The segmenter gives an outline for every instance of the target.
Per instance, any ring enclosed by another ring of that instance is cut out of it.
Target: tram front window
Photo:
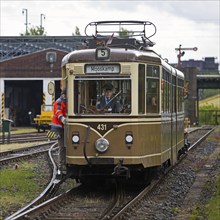
[[[86,79],[78,78],[80,79],[75,79],[74,84],[74,114],[104,114],[108,113],[119,114],[127,114],[131,113],[131,83],[130,79],[110,80],[102,79],[104,80],[96,80]]]

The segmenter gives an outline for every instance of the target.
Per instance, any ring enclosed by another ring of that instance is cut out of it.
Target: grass
[[[219,175],[217,180],[215,184],[216,188],[217,186],[217,190],[216,192],[213,196],[211,200],[209,200],[207,204],[204,206],[200,206],[200,205],[195,207],[192,212],[189,218],[189,220],[195,220],[200,219],[201,216],[203,220],[204,216],[206,220],[219,220],[220,218],[220,175]]]
[[[205,208],[205,212],[208,220],[216,220],[220,219],[220,174],[219,174],[216,181],[214,186],[212,186],[217,188],[216,192],[213,196],[211,200],[206,204]],[[219,139],[220,126],[218,126],[215,130],[214,132],[216,133],[215,138],[216,140],[220,140]],[[220,154],[216,157],[219,158],[220,158]]]
[[[36,133],[37,131],[37,129],[32,127],[15,127],[11,126],[11,132],[9,133],[13,134],[17,134],[30,133]],[[2,133],[2,128],[0,125],[0,133]],[[8,132],[6,132],[6,134],[7,136]]]
[[[37,129],[32,127],[12,127],[11,130],[11,134],[16,134],[31,133],[36,133],[37,131]]]
[[[213,196],[211,200],[203,207],[198,207],[200,206],[195,207],[189,219],[191,220],[195,220],[199,219],[200,216],[205,216],[205,219],[210,220],[219,220],[220,218],[220,176],[219,174],[218,179],[215,184],[217,188],[217,190],[215,194]]]
[[[0,147],[0,152],[2,152],[10,150],[18,149],[26,147],[29,147],[34,145],[43,144],[41,143],[46,143],[49,141],[40,141],[38,142],[32,142],[22,143],[18,143],[4,144],[3,146],[3,143]]]
[[[207,185],[203,188],[209,191],[210,188],[215,187],[216,189],[216,191],[212,198],[208,201],[206,205],[202,206],[199,205],[194,208],[189,219],[190,220],[194,220],[199,219],[200,216],[205,216],[205,219],[210,220],[219,220],[220,218],[220,174],[218,174],[218,176],[216,178],[216,182],[212,185]],[[220,130],[220,126],[219,126],[215,129],[214,134],[215,132],[214,137],[210,138],[209,139],[218,141],[220,137],[219,134]],[[220,154],[219,155],[218,153],[217,158],[220,158]],[[220,147],[220,144],[219,145]]]
[[[36,167],[36,165],[26,162],[24,162],[19,165],[18,169],[12,168],[4,168],[0,169],[0,211],[0,220],[4,212],[5,214],[9,208],[13,209],[13,207],[22,206],[23,206],[27,203],[33,199],[38,195],[40,188],[40,187],[37,181],[37,176],[34,170]],[[15,208],[15,211],[17,211],[17,208]]]
[[[205,208],[206,209],[206,213],[208,217],[207,219],[210,220],[219,220],[220,218],[220,175],[219,175],[217,180],[215,184],[215,185],[217,188],[216,194],[214,196],[208,203]]]
[[[45,141],[41,142],[37,142],[31,143],[32,142],[24,143],[13,143],[9,144],[5,143],[4,146],[2,143],[0,146],[0,152],[2,152],[10,150],[17,149],[25,147],[32,146],[34,144],[46,143],[45,142]],[[35,133],[38,131],[34,128],[30,127],[12,127],[11,135],[16,134],[31,133]],[[6,133],[6,137],[8,134],[9,133]],[[1,131],[0,134],[2,134]]]

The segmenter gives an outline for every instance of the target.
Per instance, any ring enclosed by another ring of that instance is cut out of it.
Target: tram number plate
[[[101,48],[103,49],[98,49],[97,52],[97,58],[108,58],[109,56],[109,50],[106,48]]]
[[[104,60],[109,59],[110,55],[110,49],[107,47],[100,47],[96,49],[96,59],[99,60]]]

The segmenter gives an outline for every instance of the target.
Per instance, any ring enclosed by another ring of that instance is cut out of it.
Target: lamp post
[[[24,14],[25,12],[26,16],[26,22],[24,23],[26,27],[26,36],[28,33],[28,9],[22,9],[22,14]]]
[[[45,20],[45,15],[44,14],[40,14],[40,27],[42,30],[43,25],[42,27],[42,21]]]
[[[179,70],[181,66],[181,57],[184,56],[185,52],[184,50],[191,50],[196,51],[199,49],[197,47],[189,48],[181,48],[181,44],[180,43],[179,48],[175,48],[176,51],[178,51],[178,56],[177,54],[178,61],[178,65],[177,66]]]

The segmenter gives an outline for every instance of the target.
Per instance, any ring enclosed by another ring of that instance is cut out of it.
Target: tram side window
[[[162,79],[161,90],[162,94],[162,98],[161,102],[162,112],[167,112],[167,74],[165,70],[163,69]]]
[[[139,65],[138,80],[138,110],[139,114],[144,114],[145,112],[145,65],[141,64]]]
[[[173,78],[172,81],[172,112],[176,112],[177,110],[177,96],[176,92],[177,86],[175,85],[177,85],[176,81],[176,77],[175,76],[171,77]]]
[[[149,113],[158,113],[159,111],[159,102],[160,104],[159,95],[160,88],[159,77],[159,68],[158,66],[148,65],[147,68],[146,88],[146,112]]]
[[[170,90],[170,74],[167,70],[163,69],[162,84],[162,89],[161,87],[162,95],[162,110],[165,114],[166,113],[170,112],[170,100],[171,102],[170,97],[171,99]]]
[[[172,105],[171,104],[172,102],[171,97],[172,99],[171,90],[172,90],[171,87],[172,89],[171,82],[171,73],[168,72],[167,77],[167,109],[169,113],[171,113],[171,109]]]
[[[178,111],[181,112],[183,111],[184,100],[183,99],[183,93],[184,83],[183,79],[178,79]]]

